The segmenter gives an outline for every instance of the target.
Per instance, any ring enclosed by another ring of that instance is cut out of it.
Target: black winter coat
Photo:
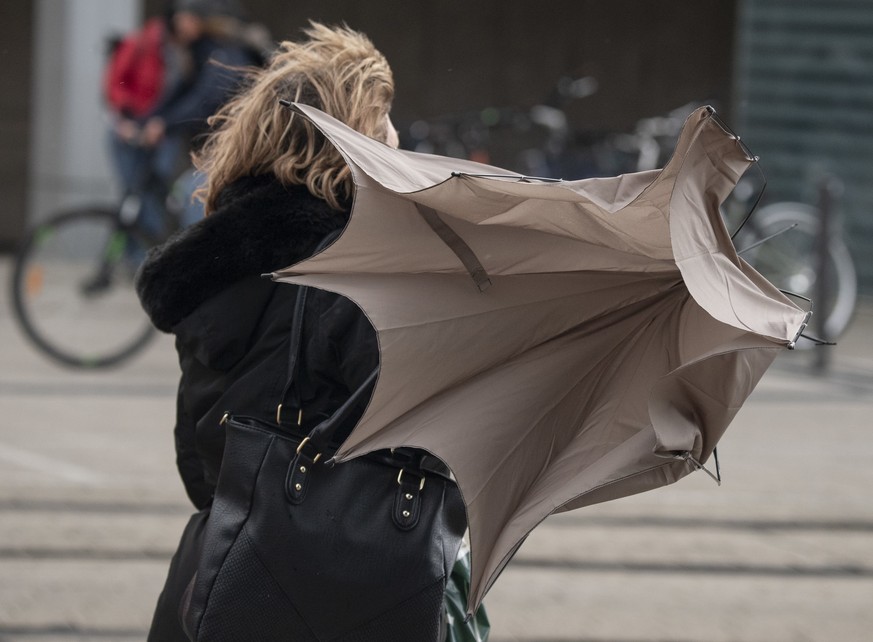
[[[224,437],[219,421],[226,411],[272,421],[288,378],[289,332],[298,286],[275,283],[261,276],[310,256],[325,235],[345,225],[349,213],[335,210],[300,186],[284,187],[270,176],[242,178],[222,192],[216,212],[150,252],[136,279],[141,302],[157,328],[174,334],[182,372],[178,393],[175,433],[177,464],[188,495],[198,509],[210,505],[223,453]],[[304,431],[331,414],[356,389],[378,365],[375,331],[357,306],[341,296],[312,288],[307,299],[298,387],[303,403]],[[340,436],[345,436],[363,412],[364,405],[350,417]]]

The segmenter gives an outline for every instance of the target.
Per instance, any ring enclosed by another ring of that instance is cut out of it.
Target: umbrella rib
[[[455,231],[442,220],[437,211],[419,203],[415,203],[418,211],[431,228],[455,254],[470,274],[480,291],[485,291],[491,284],[490,278],[478,258],[472,250]]]

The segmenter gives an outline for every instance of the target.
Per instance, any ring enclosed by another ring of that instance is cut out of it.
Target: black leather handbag
[[[197,571],[187,589],[181,607],[182,624],[192,641],[335,641],[424,642],[441,640],[444,633],[444,591],[467,524],[461,495],[440,461],[418,450],[381,451],[331,466],[328,461],[337,444],[332,443],[333,434],[375,380],[376,372],[329,418],[304,435],[279,423],[248,417],[226,416],[226,443],[224,457]],[[295,308],[289,385],[293,391],[306,289],[301,286]]]

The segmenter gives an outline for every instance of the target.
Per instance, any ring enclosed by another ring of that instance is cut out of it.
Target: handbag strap
[[[290,394],[290,406],[298,410],[297,419],[297,426],[301,426],[303,413],[301,397],[297,388],[294,384],[299,376],[298,370],[299,366],[302,338],[303,316],[309,287],[299,285],[293,313],[290,333],[287,378],[280,397],[280,402],[277,408],[276,417],[276,423],[282,425],[282,411]]]
[[[290,332],[287,379],[282,391],[276,414],[276,423],[282,425],[282,411],[289,394],[291,394],[290,405],[298,410],[297,427],[302,425],[302,401],[298,390],[294,384],[299,378],[299,369],[302,338],[303,318],[309,286],[298,285],[298,292],[293,312]],[[329,233],[320,241],[313,252],[313,256],[323,250],[341,234],[342,227]]]
[[[301,427],[303,415],[302,400],[296,383],[299,381],[303,330],[303,320],[309,287],[300,285],[294,307],[290,333],[287,379],[282,391],[281,402],[277,408],[277,424],[281,424],[283,406],[288,398],[292,407],[297,408],[297,425]],[[336,432],[365,394],[371,390],[378,375],[379,367],[377,366],[364,381],[329,418],[319,423],[301,443],[298,452],[309,443],[316,453],[312,458],[317,459],[329,446]],[[315,251],[319,252],[336,239],[342,230],[335,230],[326,236],[319,244]]]
[[[379,370],[378,365],[364,381],[330,417],[317,425],[309,434],[307,438],[319,454],[324,453],[329,446],[337,430],[343,423],[366,394],[370,392],[378,376]]]

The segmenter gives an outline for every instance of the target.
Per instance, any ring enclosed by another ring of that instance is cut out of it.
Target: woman
[[[135,191],[144,199],[140,224],[153,238],[165,238],[168,233],[163,204],[170,186],[186,167],[189,151],[207,128],[207,119],[236,91],[242,67],[261,65],[272,44],[265,29],[260,25],[243,21],[243,11],[235,0],[172,0],[164,17],[149,20],[141,38],[125,43],[111,66],[106,80],[109,103],[116,107],[110,140],[112,153],[125,191]],[[180,223],[188,225],[203,217],[201,204],[187,197]],[[149,89],[148,102],[132,93],[137,90]],[[195,186],[189,179],[184,186],[189,197]],[[142,87],[153,74],[152,86]],[[117,68],[127,60],[127,68]]]
[[[243,10],[236,0],[173,0],[169,15],[169,24],[182,61],[177,64],[185,69],[184,75],[151,111],[143,124],[140,135],[145,146],[152,147],[167,139],[177,139],[186,145],[206,130],[207,119],[220,107],[237,88],[240,69],[247,66],[261,66],[272,47],[269,36],[264,26],[243,21]]]
[[[289,265],[312,254],[322,239],[347,223],[353,187],[350,172],[340,155],[310,124],[278,103],[279,97],[314,105],[368,136],[395,146],[398,139],[388,116],[394,93],[392,73],[385,59],[365,36],[345,28],[334,29],[313,23],[303,43],[284,42],[266,68],[249,70],[248,87],[223,107],[209,122],[215,128],[194,161],[208,179],[201,192],[207,217],[150,254],[138,275],[137,288],[144,307],[158,329],[175,334],[182,373],[178,393],[175,433],[177,463],[187,494],[200,512],[193,517],[185,531],[156,610],[149,640],[185,640],[178,615],[182,594],[196,567],[198,546],[215,489],[225,442],[219,422],[225,411],[258,417],[272,417],[287,378],[290,323],[298,288],[262,279],[261,274]],[[329,416],[367,377],[379,363],[374,332],[358,308],[340,296],[313,289],[307,301],[303,327],[317,329],[307,333],[301,350],[306,370],[300,389],[308,419]],[[364,410],[363,405],[345,426],[346,435]]]

